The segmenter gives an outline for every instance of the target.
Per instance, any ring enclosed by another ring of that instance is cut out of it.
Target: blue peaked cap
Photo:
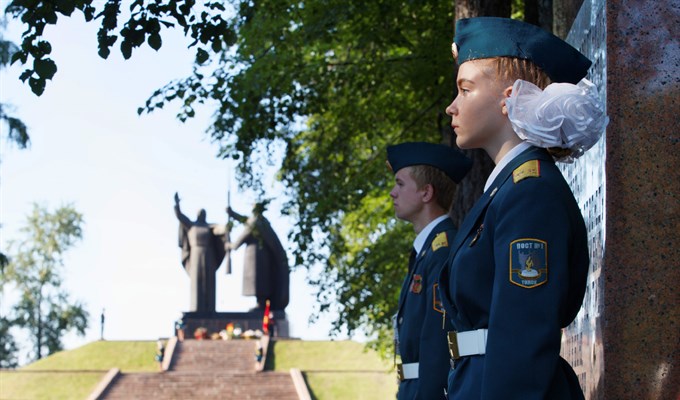
[[[406,142],[387,147],[387,157],[388,165],[395,174],[401,169],[405,167],[417,165],[429,165],[442,171],[452,180],[458,184],[471,168],[473,162],[461,152],[449,146],[425,142]]]
[[[457,20],[456,25],[454,42],[457,48],[459,65],[470,60],[497,57],[512,57],[530,60],[544,71],[553,82],[565,82],[575,84],[585,77],[592,62],[572,46],[556,36],[537,26],[513,19],[494,17],[478,17]]]

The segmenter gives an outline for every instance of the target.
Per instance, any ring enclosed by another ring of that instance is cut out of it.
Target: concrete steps
[[[121,374],[105,394],[103,398],[112,400],[116,399],[127,400],[140,399],[241,399],[254,400],[263,399],[298,400],[298,396],[289,373],[269,372],[238,374],[231,374],[212,372],[205,372],[200,374],[192,372],[175,372],[169,371],[162,373],[147,373]]]
[[[233,340],[229,341],[217,340],[187,340],[179,342],[174,351],[173,359],[170,365],[170,370],[175,371],[190,371],[237,372],[239,373],[250,372],[255,372],[255,361],[256,341],[252,340]]]
[[[117,375],[99,399],[183,399],[233,399],[256,400],[262,399],[295,400],[299,399],[291,373],[282,372],[256,372],[255,354],[256,342],[249,340],[217,341],[207,340],[186,340],[176,344],[168,371],[155,373],[122,373]]]

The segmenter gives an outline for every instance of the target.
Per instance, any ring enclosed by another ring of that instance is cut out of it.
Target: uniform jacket
[[[397,398],[401,400],[408,399],[439,400],[444,398],[447,377],[450,366],[445,333],[453,327],[445,320],[436,284],[439,273],[449,256],[450,244],[456,232],[453,222],[447,218],[435,226],[427,238],[420,252],[416,257],[414,266],[408,273],[402,285],[397,316],[397,326],[401,359],[403,364],[419,362],[419,379],[401,381]]]
[[[561,329],[571,323],[579,311],[585,291],[589,263],[586,228],[580,211],[571,191],[550,155],[543,149],[531,147],[512,160],[501,172],[465,218],[452,244],[451,257],[440,278],[443,286],[441,295],[447,314],[458,332],[488,328],[486,354],[461,358],[450,371],[448,381],[448,399],[551,399],[584,399],[577,378],[569,364],[559,356],[561,341]]]

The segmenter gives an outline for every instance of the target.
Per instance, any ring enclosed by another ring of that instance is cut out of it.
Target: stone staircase
[[[175,348],[170,367],[172,371],[182,372],[205,371],[233,373],[255,373],[255,361],[256,341],[252,340],[233,340],[229,341],[219,340],[186,340],[182,342],[178,342]]]
[[[255,360],[256,341],[250,340],[187,340],[175,343],[167,371],[155,373],[117,373],[97,398],[102,399],[212,399],[237,399],[252,400],[263,399],[296,400],[307,396],[299,395],[296,387],[301,383],[297,382],[293,373],[264,371],[259,372]]]

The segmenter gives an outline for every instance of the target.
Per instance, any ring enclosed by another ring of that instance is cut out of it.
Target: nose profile
[[[448,116],[452,116],[456,114],[457,113],[457,109],[455,105],[455,98],[448,107],[446,107],[445,111]]]

